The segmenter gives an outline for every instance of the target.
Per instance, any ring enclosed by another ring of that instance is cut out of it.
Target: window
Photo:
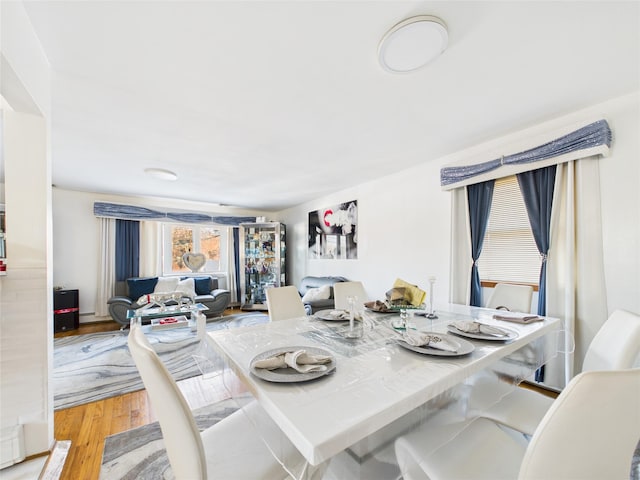
[[[207,226],[179,224],[165,223],[163,227],[163,274],[189,273],[190,269],[184,264],[182,258],[184,253],[204,253],[207,262],[201,271],[209,273],[225,272],[227,268],[226,262],[227,256],[227,229],[214,226]]]
[[[478,264],[479,273],[482,282],[493,282],[504,281],[538,285],[541,265],[541,256],[538,252],[528,218],[526,209],[516,176],[511,176],[495,180],[494,190],[491,209],[481,254]]]

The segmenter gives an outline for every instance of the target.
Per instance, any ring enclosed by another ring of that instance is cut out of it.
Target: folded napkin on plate
[[[379,300],[375,300],[377,301],[364,302],[365,307],[373,311],[384,312],[390,311],[389,306],[387,303]]]
[[[525,313],[511,312],[506,313],[494,314],[493,317],[494,319],[513,322],[525,324],[544,320],[543,318],[533,314]]]
[[[450,326],[452,326],[460,331],[467,333],[482,334],[502,337],[503,336],[507,336],[510,334],[503,329],[478,322],[458,321],[450,323]]]
[[[327,311],[327,316],[331,318],[349,320],[350,318],[350,314],[348,311],[344,310],[332,310],[328,312]]]
[[[284,352],[255,362],[253,367],[271,370],[290,367],[301,373],[305,373],[328,370],[326,364],[331,362],[331,356],[321,355],[313,355],[308,353],[304,350],[296,350],[298,351]]]
[[[459,344],[453,342],[439,335],[417,332],[405,332],[403,335],[403,339],[407,344],[418,347],[427,347],[456,353],[459,347]]]

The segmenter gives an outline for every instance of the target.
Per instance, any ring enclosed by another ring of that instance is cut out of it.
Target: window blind
[[[541,264],[541,258],[534,240],[523,198],[515,175],[496,180],[494,187],[493,199],[482,251],[478,263],[479,274],[482,281],[502,281],[538,284]]]

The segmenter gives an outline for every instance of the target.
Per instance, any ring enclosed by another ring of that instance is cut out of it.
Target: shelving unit
[[[265,289],[286,285],[286,228],[284,224],[273,222],[265,223],[249,223],[241,224],[241,244],[240,249],[242,269],[241,267],[242,310],[267,310]]]

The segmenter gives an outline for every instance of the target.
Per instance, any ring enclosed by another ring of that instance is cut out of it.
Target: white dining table
[[[418,330],[447,333],[449,324],[457,320],[482,322],[515,332],[514,338],[507,341],[492,341],[464,338],[475,346],[471,353],[461,356],[440,356],[426,355],[402,348],[397,342],[398,335],[391,326],[399,316],[366,312],[364,316],[365,333],[362,339],[346,339],[343,334],[349,323],[319,320],[311,316],[207,333],[207,338],[213,348],[240,379],[266,412],[305,458],[311,472],[325,464],[334,456],[455,387],[479,372],[493,369],[503,376],[510,376],[515,385],[530,375],[556,352],[560,319],[546,317],[541,321],[525,325],[493,319],[494,310],[453,304],[436,309],[437,319],[432,320],[419,316],[410,318],[411,326]],[[336,368],[332,373],[313,380],[302,382],[278,382],[266,381],[251,372],[250,363],[258,355],[273,348],[306,347],[323,348],[334,356]]]

